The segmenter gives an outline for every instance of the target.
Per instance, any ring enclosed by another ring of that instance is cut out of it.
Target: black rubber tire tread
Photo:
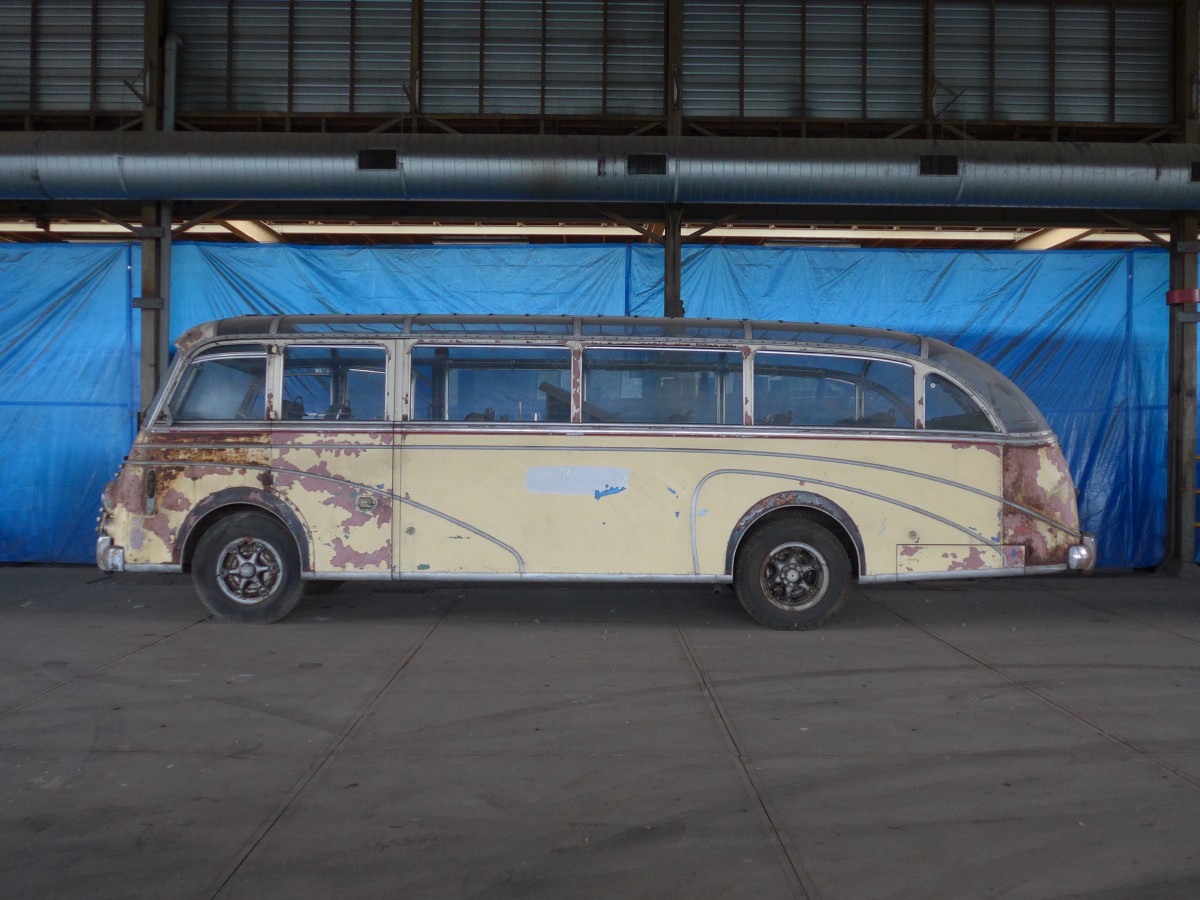
[[[778,630],[810,630],[821,626],[838,614],[848,597],[851,581],[850,559],[841,541],[825,527],[800,514],[778,515],[753,529],[742,541],[735,560],[733,586],[740,603],[749,615],[761,625]],[[759,583],[758,573],[764,557],[774,548],[789,542],[802,542],[818,550],[825,559],[829,570],[829,583],[825,596],[811,609],[789,611],[779,608],[766,597]]]
[[[243,623],[272,623],[284,618],[294,610],[304,593],[304,584],[300,578],[300,556],[293,536],[282,523],[268,514],[244,511],[232,514],[216,523],[204,533],[197,546],[191,564],[192,580],[202,603],[214,617],[223,621]],[[237,604],[222,592],[213,573],[218,556],[229,543],[240,538],[256,539],[267,543],[274,551],[280,563],[280,577],[275,587],[267,598],[253,605]]]

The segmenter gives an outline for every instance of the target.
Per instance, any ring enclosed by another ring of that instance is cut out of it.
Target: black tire
[[[293,611],[303,594],[299,555],[294,538],[280,522],[269,515],[253,512],[239,512],[222,519],[205,532],[198,543],[191,565],[192,579],[202,603],[216,618],[226,621],[248,623],[268,623],[280,620]]]
[[[780,630],[807,630],[819,627],[838,613],[848,596],[851,578],[849,557],[842,543],[825,527],[801,515],[778,516],[752,530],[739,547],[734,568],[734,588],[740,602],[750,616],[761,625]]]

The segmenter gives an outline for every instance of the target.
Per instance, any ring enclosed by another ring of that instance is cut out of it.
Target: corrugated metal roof
[[[989,121],[1165,124],[1171,122],[1172,8],[1166,3],[1129,0],[935,0],[935,108],[946,121]],[[683,103],[685,115],[693,117],[917,121],[922,114],[925,0],[687,0],[683,6]],[[423,0],[421,84],[422,111],[434,115],[664,115],[665,3],[661,0]],[[170,0],[171,27],[180,35],[178,112],[351,113],[401,114],[408,111],[413,0]],[[139,112],[141,103],[125,83],[141,79],[143,0],[95,0],[64,0],[5,0],[0,5],[0,110],[63,112]]]
[[[996,6],[994,42],[996,83],[994,106],[995,117],[1003,120],[1026,121],[1044,121],[1052,118],[1051,106],[1052,82],[1050,61],[1052,50],[1052,10],[1043,2],[1022,2]]]

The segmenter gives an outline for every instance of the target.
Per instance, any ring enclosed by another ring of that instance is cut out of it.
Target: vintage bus
[[[107,572],[190,572],[201,600],[217,619],[272,622],[292,612],[305,588],[354,579],[533,581],[642,581],[730,583],[751,618],[771,628],[809,629],[835,616],[853,584],[1090,570],[1096,562],[1095,540],[1080,530],[1075,489],[1058,441],[1040,412],[1012,382],[973,356],[935,339],[885,330],[778,322],[598,317],[346,316],[242,316],[199,325],[182,334],[171,371],[116,479],[104,491],[96,561]]]

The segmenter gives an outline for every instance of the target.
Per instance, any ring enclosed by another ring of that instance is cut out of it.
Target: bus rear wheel
[[[201,537],[192,561],[191,571],[194,585],[204,606],[217,618],[226,621],[249,623],[268,623],[280,620],[293,611],[303,594],[298,551],[293,537],[281,523],[268,515],[252,512],[239,512],[220,520]]]
[[[820,626],[836,615],[845,602],[850,586],[850,560],[843,545],[827,528],[799,514],[777,517],[753,530],[744,540],[738,551],[734,571],[734,588],[740,602],[750,616],[761,625],[780,630],[809,630]]]

